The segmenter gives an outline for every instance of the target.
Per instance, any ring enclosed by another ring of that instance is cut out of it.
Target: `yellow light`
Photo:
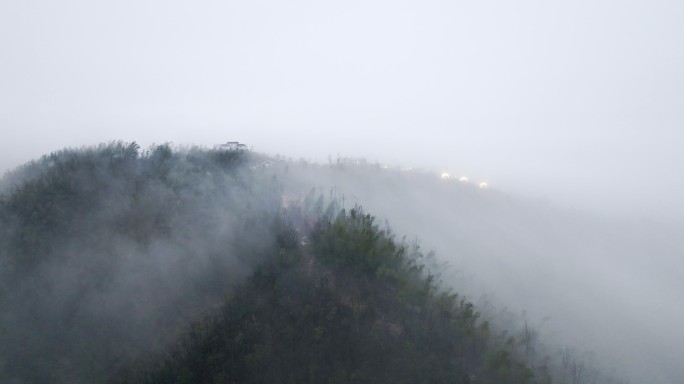
[[[479,188],[484,189],[489,187],[489,186],[486,182],[482,182],[479,184]]]
[[[469,181],[468,177],[463,176],[463,177],[460,178],[459,181],[465,183],[469,182]]]
[[[445,180],[450,178],[449,174],[445,172],[441,174],[441,179],[444,179]]]

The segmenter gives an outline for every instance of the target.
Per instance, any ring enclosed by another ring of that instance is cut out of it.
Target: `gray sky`
[[[248,143],[256,150],[327,162],[328,155],[366,156],[369,160],[440,169],[488,181],[499,188],[572,203],[660,213],[682,212],[684,154],[684,2],[660,0],[497,1],[187,1],[1,1],[0,12],[0,169],[7,169],[53,150],[117,139],[137,141],[143,145],[165,142],[211,145],[233,139]]]

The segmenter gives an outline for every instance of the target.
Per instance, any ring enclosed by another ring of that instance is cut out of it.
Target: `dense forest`
[[[19,169],[7,176],[0,204],[0,307],[0,381],[27,383],[83,383],[104,382],[117,377],[116,370],[151,352],[164,349],[185,326],[222,301],[227,292],[264,259],[276,249],[275,238],[279,225],[280,192],[270,180],[262,180],[263,174],[249,171],[247,159],[238,153],[189,149],[181,153],[162,145],[143,152],[136,144],[113,143],[94,148],[60,151]]]
[[[588,368],[566,349],[559,354],[543,354],[531,329],[512,330],[500,325],[506,321],[483,317],[473,303],[441,282],[442,265],[434,254],[423,252],[418,242],[397,237],[360,206],[350,205],[335,193],[325,195],[301,182],[290,176],[292,161],[275,162],[251,151],[190,149],[176,150],[165,144],[142,150],[136,144],[115,142],[97,147],[65,150],[48,155],[6,175],[0,186],[0,381],[11,383],[273,383],[579,383],[617,382]]]
[[[487,322],[478,322],[478,314],[471,303],[454,293],[440,291],[433,275],[425,269],[424,258],[417,246],[398,242],[375,225],[373,217],[357,207],[348,212],[340,211],[335,218],[323,217],[317,221],[306,239],[298,238],[296,231],[280,239],[280,249],[276,256],[259,266],[248,280],[217,314],[194,326],[181,344],[156,368],[146,374],[146,383],[361,383],[534,383],[551,381],[542,368],[535,372],[526,366],[514,339],[492,336]]]

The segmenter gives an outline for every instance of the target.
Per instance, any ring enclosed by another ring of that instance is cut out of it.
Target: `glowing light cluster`
[[[452,176],[447,172],[442,172],[439,177],[443,180],[457,180],[462,183],[470,183],[470,179],[466,176],[462,176],[457,178],[456,176]],[[474,183],[478,188],[482,189],[486,189],[490,187],[488,183],[483,181],[484,182]]]

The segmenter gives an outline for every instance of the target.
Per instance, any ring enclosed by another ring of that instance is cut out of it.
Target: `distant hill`
[[[248,151],[192,149],[175,150],[164,144],[143,151],[134,143],[115,142],[99,146],[53,153],[13,171],[2,180],[0,192],[0,383],[436,383],[558,383],[617,382],[587,365],[567,348],[558,356],[543,349],[533,328],[520,330],[514,320],[489,308],[485,316],[464,295],[451,291],[440,256],[422,252],[418,242],[394,238],[388,221],[381,225],[354,202],[394,208],[403,195],[425,193],[414,186],[434,183],[429,174],[389,172],[368,164],[347,170],[273,158]],[[441,184],[430,187],[433,199],[443,201],[442,195],[457,196],[449,209],[497,211],[510,205],[491,205],[505,198],[490,198],[474,188]],[[361,182],[377,193],[363,198],[346,194]],[[400,209],[410,212],[423,208],[404,204]],[[448,223],[444,216],[434,215],[439,226]],[[416,184],[409,188],[404,184],[408,176]]]
[[[182,342],[158,365],[143,375],[145,383],[506,383],[532,383],[551,382],[544,367],[534,370],[527,367],[514,339],[492,334],[487,322],[480,322],[474,306],[456,294],[441,291],[429,271],[418,248],[396,241],[387,233],[379,229],[371,216],[357,207],[317,221],[306,239],[293,232],[287,239],[281,239],[281,249],[274,257],[258,267],[249,279],[217,313],[194,326]]]
[[[582,369],[581,382],[611,383],[611,375],[628,379],[633,383],[680,383],[684,370],[676,357],[684,354],[684,333],[679,325],[684,323],[684,307],[676,304],[684,287],[680,272],[684,270],[684,221],[638,215],[613,216],[561,205],[552,200],[514,195],[498,188],[480,189],[476,184],[440,178],[440,173],[381,166],[377,164],[329,165],[299,163],[290,165],[286,189],[304,193],[314,185],[317,193],[336,197],[348,207],[358,201],[382,223],[386,223],[397,233],[420,241],[427,249],[434,250],[440,262],[450,266],[439,270],[444,283],[471,300],[492,326],[521,338],[530,330],[537,342],[531,353],[532,361],[549,357],[555,382],[571,382],[573,361]]]
[[[4,193],[0,196],[0,383],[85,383],[106,382],[117,377],[117,371],[152,352],[165,349],[189,323],[203,316],[206,310],[221,303],[228,291],[250,273],[253,267],[277,250],[276,242],[281,196],[277,186],[262,174],[250,171],[250,159],[238,152],[191,149],[183,152],[174,152],[167,146],[158,146],[142,152],[135,143],[113,143],[97,147],[56,152],[23,167],[6,176]]]

